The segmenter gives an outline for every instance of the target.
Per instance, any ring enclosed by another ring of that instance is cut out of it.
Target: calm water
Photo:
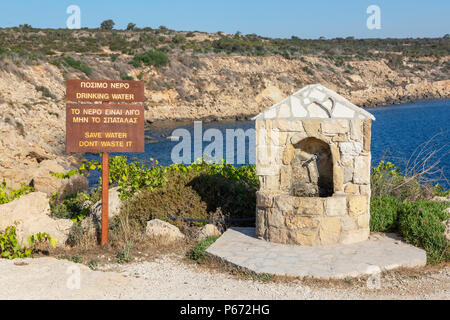
[[[441,158],[440,165],[446,177],[450,180],[450,132],[449,128],[450,116],[450,100],[433,100],[365,109],[373,114],[376,118],[372,125],[372,165],[377,165],[379,161],[385,159],[393,162],[403,169],[407,160],[411,158],[418,147],[433,138],[430,147],[435,148],[447,145],[434,159]],[[126,154],[131,161],[144,161],[150,158],[156,159],[163,165],[172,165],[171,154],[172,148],[180,142],[169,141],[164,136],[170,136],[175,129],[180,128],[187,129],[193,138],[194,126],[193,122],[175,122],[154,123],[146,131],[146,135],[151,136],[154,143],[146,143],[145,153]],[[243,129],[254,128],[254,121],[223,121],[217,122],[202,123],[203,132],[210,128],[218,129],[225,135],[225,129]],[[246,141],[246,163],[254,157],[255,149],[251,150],[249,159],[248,141]],[[91,186],[94,186],[99,174],[93,173],[89,177]],[[99,156],[94,154],[86,154],[86,158],[100,160]],[[448,189],[450,184],[444,178],[438,181]],[[192,159],[194,159],[194,147],[192,146]],[[204,142],[203,147],[207,146],[211,142]],[[224,141],[224,156],[226,147]]]

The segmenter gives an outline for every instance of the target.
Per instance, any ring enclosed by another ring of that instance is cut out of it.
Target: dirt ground
[[[51,256],[41,255],[32,259],[6,260],[0,258],[0,281],[2,285],[0,299],[446,299],[450,299],[450,263],[413,269],[402,269],[386,272],[376,276],[337,280],[302,279],[264,275],[257,275],[225,265],[211,258],[205,260],[203,265],[189,259],[186,254],[189,246],[180,246],[156,249],[148,247],[134,250],[130,255],[114,251],[112,248],[100,250],[93,249],[89,252],[76,250],[60,252],[51,252]]]

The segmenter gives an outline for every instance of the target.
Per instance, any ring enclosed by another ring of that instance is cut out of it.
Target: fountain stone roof
[[[355,105],[337,93],[319,84],[313,84],[304,87],[295,93],[257,115],[251,120],[256,120],[285,119],[289,120],[308,119],[350,119],[375,120],[375,117],[367,111]]]

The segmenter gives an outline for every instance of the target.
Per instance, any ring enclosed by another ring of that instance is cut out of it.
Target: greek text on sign
[[[66,109],[66,152],[89,152],[93,153],[106,152],[144,152],[144,107],[140,105],[106,104],[67,104]]]
[[[126,81],[104,80],[92,80],[68,79],[66,82],[66,100],[71,101],[105,101],[128,102],[141,102],[145,100],[144,93],[144,81]]]

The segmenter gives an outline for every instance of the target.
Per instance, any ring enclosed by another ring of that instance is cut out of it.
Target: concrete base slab
[[[227,230],[216,242],[206,250],[209,254],[238,267],[258,273],[264,273],[287,276],[320,278],[321,279],[342,279],[346,277],[357,277],[363,275],[369,275],[400,267],[417,267],[426,265],[426,254],[424,250],[407,244],[394,234],[372,234],[367,241],[346,245],[342,244],[324,247],[301,246],[273,243],[255,238],[255,228],[233,228]]]

